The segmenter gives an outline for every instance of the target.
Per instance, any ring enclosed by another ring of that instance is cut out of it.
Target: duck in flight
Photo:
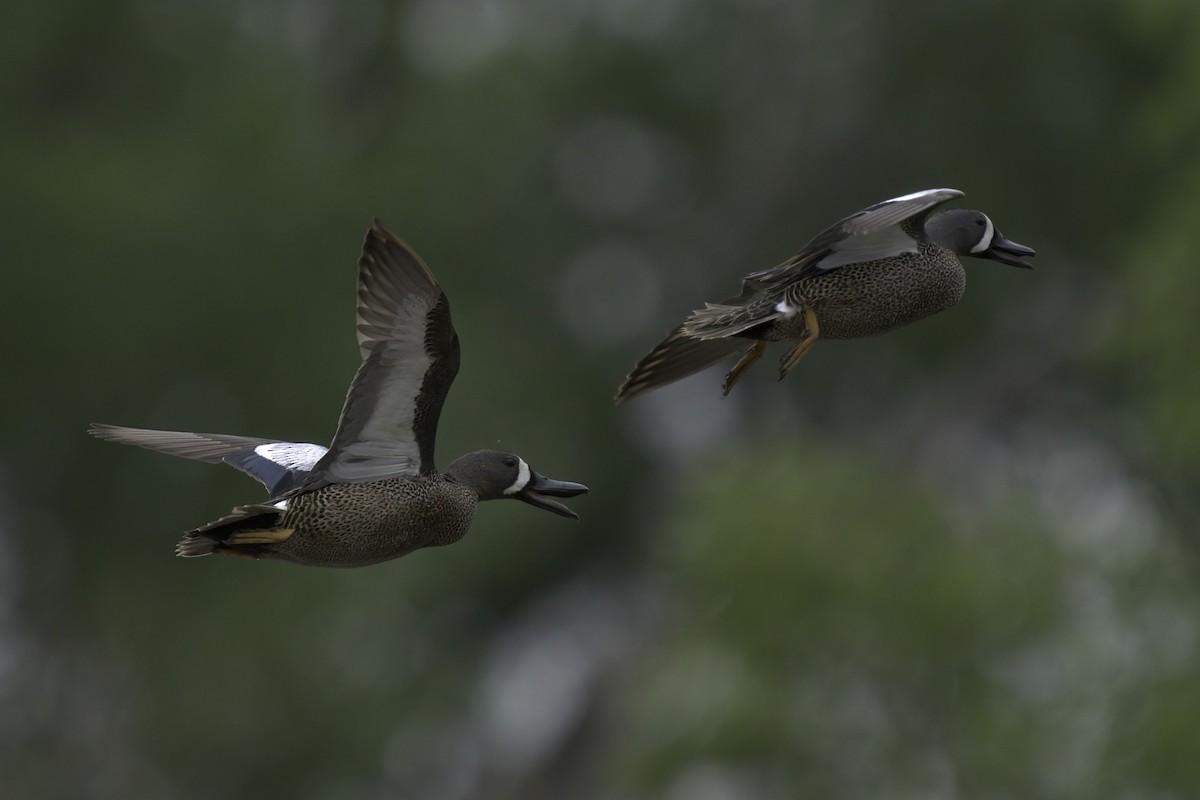
[[[228,515],[186,533],[175,549],[179,556],[234,555],[329,567],[357,567],[397,558],[420,548],[451,544],[465,536],[480,501],[512,498],[575,520],[578,515],[556,499],[577,496],[589,491],[583,484],[546,478],[515,453],[484,449],[461,456],[440,472],[434,464],[435,436],[444,400],[459,368],[460,348],[446,296],[420,257],[377,220],[367,234],[358,266],[357,332],[362,361],[351,383],[331,446],[230,435],[150,430],[93,423],[89,432],[100,439],[137,446],[180,457],[233,466],[262,482],[270,495],[266,500],[237,507]]]
[[[824,231],[784,264],[745,276],[740,295],[695,311],[637,364],[616,392],[616,404],[699,371],[745,350],[724,380],[725,395],[764,353],[768,342],[795,342],[780,361],[779,378],[785,377],[820,337],[832,340],[880,335],[958,304],[965,290],[965,272],[958,256],[986,259],[1029,270],[1033,266],[1022,259],[1036,254],[1033,249],[1006,239],[983,212],[956,208],[933,213],[942,204],[964,195],[956,189],[931,189],[880,202],[844,219]]]

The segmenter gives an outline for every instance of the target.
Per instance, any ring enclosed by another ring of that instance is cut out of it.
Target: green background
[[[753,798],[1187,798],[1200,796],[1200,606],[1196,486],[1200,477],[1200,6],[1191,0],[1065,0],[1055,3],[715,0],[421,0],[16,1],[0,10],[0,421],[0,794],[7,798],[540,798],[710,800]],[[88,439],[88,421],[327,442],[358,358],[352,329],[354,266],[362,235],[377,215],[420,251],[450,295],[464,362],[441,419],[439,465],[477,447],[509,447],[550,477],[587,482],[578,524],[516,503],[485,504],[463,543],[354,572],[171,555],[178,534],[262,495],[244,475]],[[723,401],[718,369],[614,409],[610,397],[630,366],[694,306],[735,293],[741,274],[780,262],[835,219],[887,197],[943,185],[960,189],[1011,238],[1039,250],[1033,273],[969,259],[967,296],[957,308],[881,339],[820,343],[786,382],[774,381],[776,350]]]

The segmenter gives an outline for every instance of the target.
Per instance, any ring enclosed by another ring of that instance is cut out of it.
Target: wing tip
[[[377,217],[372,217],[372,225],[368,232],[368,238],[372,233],[387,241],[403,244],[402,240],[391,230],[381,218]]]
[[[139,433],[150,432],[145,429],[93,422],[88,424],[86,430],[87,434],[100,440],[124,444],[132,444],[128,437]]]
[[[365,236],[359,261],[360,270],[371,270],[373,266],[386,267],[390,265],[403,267],[407,263],[415,266],[430,287],[439,287],[437,280],[428,266],[415,250],[397,235],[379,217],[374,217],[372,225]]]

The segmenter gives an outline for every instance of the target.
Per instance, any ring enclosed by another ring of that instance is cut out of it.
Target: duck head
[[[1031,270],[1033,265],[1021,259],[1036,255],[1035,250],[1007,239],[995,226],[987,215],[979,211],[963,209],[954,209],[936,214],[926,223],[926,233],[932,241],[961,256],[968,256],[993,260],[1007,265]]]
[[[449,465],[446,472],[456,480],[474,489],[481,500],[516,499],[563,516],[578,519],[578,515],[553,497],[574,497],[588,492],[588,487],[579,483],[551,479],[532,469],[522,458],[511,452],[496,450],[481,450],[464,455]]]

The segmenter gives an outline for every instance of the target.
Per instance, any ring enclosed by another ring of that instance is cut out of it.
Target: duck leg
[[[819,337],[819,324],[815,315],[810,307],[804,306],[803,310],[805,321],[805,333],[804,338],[786,352],[781,361],[779,379],[782,380],[799,362],[807,353],[816,342]]]
[[[750,367],[760,359],[766,348],[766,342],[760,340],[754,342],[741,358],[726,375],[723,386],[724,394],[727,396],[732,388]]]

